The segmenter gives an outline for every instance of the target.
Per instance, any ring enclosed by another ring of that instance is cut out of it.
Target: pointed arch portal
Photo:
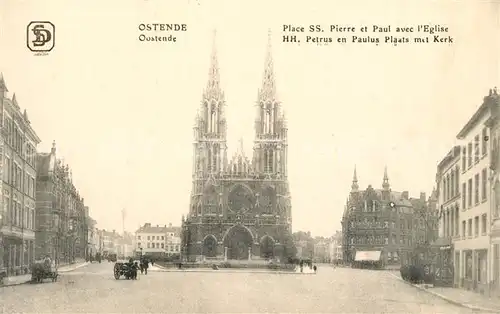
[[[241,260],[248,259],[249,255],[249,250],[253,242],[253,238],[249,230],[244,227],[240,225],[238,225],[231,228],[224,238],[224,246],[228,248],[227,255],[228,259],[237,260]]]
[[[274,257],[274,247],[275,241],[269,236],[265,236],[261,239],[260,244],[260,249],[261,257],[266,259],[270,259]]]
[[[210,235],[208,237],[207,235],[203,241],[203,255],[206,257],[216,257],[217,253],[217,242],[214,236]]]

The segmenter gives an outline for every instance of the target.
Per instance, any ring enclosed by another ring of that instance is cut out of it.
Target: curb
[[[451,304],[466,308],[475,311],[493,313],[497,313],[500,311],[498,310],[487,308],[466,304],[454,300],[448,297],[428,289],[415,284],[413,284],[404,280],[398,276],[391,273],[389,273],[390,275],[399,280],[403,282],[420,290],[424,291],[428,293],[444,300]]]
[[[170,269],[162,268],[158,267],[158,270],[148,270],[151,272],[182,272],[187,273],[191,272],[217,273],[244,273],[267,274],[276,274],[299,275],[315,275],[315,273],[298,273],[294,272],[274,271],[265,270],[261,271],[254,271],[242,269],[240,270],[232,269],[234,270],[228,269],[220,269],[216,270],[208,269]]]
[[[11,284],[0,284],[0,288],[7,287],[19,286],[21,285],[30,284],[32,282],[31,279],[30,280],[19,282],[18,282]]]
[[[58,270],[58,273],[65,273],[70,272],[75,270],[89,265],[88,261],[87,263],[86,261],[85,263],[77,265],[77,266],[71,269],[65,270]]]

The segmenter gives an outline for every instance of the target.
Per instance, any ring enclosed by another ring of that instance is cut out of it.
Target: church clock
[[[252,192],[248,189],[241,185],[236,185],[230,192],[228,196],[228,203],[229,207],[233,212],[238,213],[242,213],[247,211],[253,208],[254,201],[253,200],[253,196]]]

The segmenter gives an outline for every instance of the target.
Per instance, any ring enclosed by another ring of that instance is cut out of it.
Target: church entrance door
[[[249,247],[250,249],[253,241],[252,236],[249,231],[245,228],[241,226],[233,226],[226,236],[224,240],[224,246],[228,248],[228,259],[237,260],[243,260],[248,259],[249,255]]]
[[[211,257],[209,258],[216,257],[217,251],[216,252],[217,247],[217,243],[216,239],[212,236],[208,236],[204,239],[203,244],[203,255],[206,257]]]

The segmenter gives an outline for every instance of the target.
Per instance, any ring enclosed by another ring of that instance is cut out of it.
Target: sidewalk
[[[457,288],[439,287],[434,287],[427,285],[412,284],[403,280],[399,274],[394,274],[393,272],[389,272],[390,275],[408,284],[425,291],[450,303],[470,309],[474,311],[494,313],[500,313],[500,299],[490,298],[474,292]]]
[[[279,271],[264,269],[257,269],[233,268],[235,269],[227,268],[220,268],[216,270],[209,268],[188,268],[184,269],[172,268],[166,268],[159,266],[155,265],[149,267],[147,271],[154,272],[203,272],[210,273],[208,272],[229,273],[254,273],[279,274],[302,275],[314,275],[314,272],[305,272],[303,273],[291,271]]]
[[[31,274],[27,274],[25,275],[6,277],[3,280],[3,284],[0,280],[0,287],[11,286],[19,285],[29,283],[31,280]],[[58,268],[58,272],[60,273],[64,273],[69,272],[88,265],[88,261],[83,263],[78,263],[66,265]]]

